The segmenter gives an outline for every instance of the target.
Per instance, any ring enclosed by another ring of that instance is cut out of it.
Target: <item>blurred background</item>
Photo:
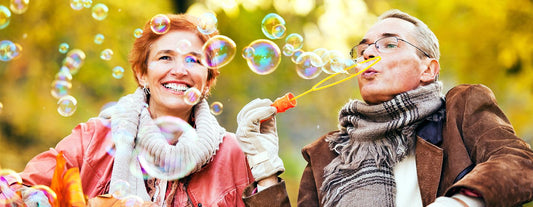
[[[223,112],[216,117],[228,131],[236,131],[236,115],[245,104],[256,98],[268,98],[273,100],[289,92],[299,95],[327,76],[324,72],[314,79],[302,79],[296,72],[295,65],[289,57],[282,55],[280,64],[275,71],[267,75],[260,75],[251,71],[241,53],[245,46],[258,39],[269,39],[261,32],[261,21],[268,13],[276,13],[285,19],[286,34],[299,33],[304,39],[303,51],[313,51],[320,48],[339,51],[347,57],[351,47],[358,42],[381,13],[392,8],[397,8],[421,19],[433,30],[439,39],[441,48],[441,76],[445,90],[462,83],[484,84],[493,90],[500,106],[506,113],[519,136],[529,143],[533,143],[533,48],[533,3],[529,0],[502,1],[498,0],[473,1],[455,0],[442,1],[424,0],[232,0],[168,1],[112,0],[85,1],[81,8],[73,8],[68,0],[27,1],[21,0],[0,0],[0,94],[0,167],[21,171],[31,158],[53,146],[78,124],[98,115],[102,107],[135,90],[136,85],[127,58],[135,38],[134,32],[158,13],[189,13],[199,16],[206,12],[214,12],[218,20],[218,30],[236,43],[237,54],[231,62],[220,69],[221,75],[208,101],[223,103]],[[300,153],[302,147],[329,131],[337,129],[338,110],[349,100],[360,98],[355,79],[326,89],[310,93],[298,99],[298,106],[276,116],[280,141],[280,154],[285,162],[286,171],[282,176],[286,181],[291,200],[295,203],[299,179],[306,164]],[[69,45],[67,51],[81,49],[87,57],[77,73],[73,74],[68,94],[77,100],[76,112],[65,117],[58,112],[58,100],[51,92],[57,85],[57,76],[66,55],[60,46],[63,42]],[[7,40],[17,47],[15,57],[6,58]],[[93,10],[100,4],[104,4],[108,11],[103,13],[101,8],[94,18]],[[109,48],[113,53],[102,59],[101,52]],[[273,40],[281,49],[286,42],[282,39]],[[117,66],[124,68],[124,73],[115,71]]]

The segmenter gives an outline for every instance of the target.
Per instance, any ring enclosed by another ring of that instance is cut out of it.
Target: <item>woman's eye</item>
[[[199,59],[193,56],[186,56],[185,58],[185,62],[188,63],[200,63],[200,61],[198,60]]]
[[[169,56],[162,56],[157,59],[159,60],[169,60],[172,58]]]

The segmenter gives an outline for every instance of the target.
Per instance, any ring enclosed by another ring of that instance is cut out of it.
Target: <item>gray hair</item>
[[[410,15],[397,9],[393,9],[385,12],[377,18],[380,21],[389,18],[398,18],[409,22],[415,25],[415,32],[414,37],[417,41],[417,46],[427,53],[432,58],[439,60],[440,57],[439,44],[438,40],[436,36],[429,28],[426,24],[417,18]],[[422,52],[418,51],[420,58],[425,56]]]

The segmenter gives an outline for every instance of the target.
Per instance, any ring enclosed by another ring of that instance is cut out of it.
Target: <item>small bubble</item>
[[[18,46],[14,43],[8,40],[3,40],[1,41],[0,42],[0,61],[2,61],[6,62],[11,60],[15,57],[18,56],[19,51],[20,53]]]
[[[292,46],[294,50],[301,49],[303,47],[303,43],[304,39],[303,38],[300,34],[296,33],[291,33],[291,34],[287,36],[285,40],[286,44],[287,44]]]
[[[130,194],[130,189],[131,189],[130,185],[127,181],[121,180],[117,180],[114,187],[115,187],[115,191],[111,192],[112,196],[118,199],[120,199],[124,198],[128,195]]]
[[[71,74],[74,75],[78,72],[84,62],[84,61],[86,57],[85,53],[82,50],[78,49],[73,49],[67,53],[66,57],[63,62],[63,66],[67,67],[70,71]]]
[[[123,77],[124,73],[124,68],[120,66],[117,66],[113,68],[112,71],[113,73],[112,74],[115,79],[121,79]]]
[[[1,101],[0,103],[0,113],[2,113],[3,107],[3,103]]]
[[[217,102],[213,102],[210,106],[210,110],[213,115],[220,115],[222,113],[223,109],[223,104],[221,102],[215,101]]]
[[[69,48],[69,44],[65,43],[61,43],[59,46],[59,51],[61,54],[65,54],[68,50]]]
[[[71,8],[75,10],[79,10],[83,9],[83,4],[81,0],[70,0],[70,4]]]
[[[97,20],[101,21],[105,19],[107,17],[108,13],[108,8],[105,4],[99,3],[95,5],[94,5],[92,9],[92,17]]]
[[[96,36],[95,34],[94,43],[99,45],[102,44],[105,38],[104,35],[100,34],[97,34]]]
[[[93,0],[82,0],[82,3],[85,8],[90,8],[91,7],[93,2],[91,1]]]
[[[114,53],[113,52],[111,49],[105,49],[101,52],[100,57],[103,61],[104,60],[108,61],[111,60]]]
[[[10,7],[11,11],[16,14],[23,14],[28,9],[29,1],[30,0],[11,0]]]
[[[292,56],[293,52],[294,54],[294,49],[292,45],[288,44],[285,44],[282,49],[283,50],[283,54],[286,56]]]
[[[57,101],[58,106],[57,110],[60,115],[66,117],[73,115],[77,108],[77,100],[73,97],[69,95],[67,95],[62,97]]]
[[[150,22],[151,29],[154,33],[159,34],[163,34],[169,31],[170,27],[170,20],[166,15],[162,14],[158,14],[158,15],[153,16]]]
[[[262,30],[262,31],[265,35],[267,37],[270,39],[279,39],[283,37],[285,33],[286,28],[285,27],[285,20],[279,15],[275,13],[269,13],[263,18],[261,26]]]
[[[185,91],[185,92],[183,97],[185,102],[186,103],[190,105],[194,105],[198,103],[200,100],[201,96],[201,92],[197,89],[193,87],[190,88]]]
[[[143,30],[139,28],[138,28],[134,30],[133,35],[135,38],[140,38],[142,36],[143,32]]]
[[[54,98],[58,99],[68,95],[68,93],[72,85],[69,81],[61,80],[54,80],[51,85],[51,94]]]
[[[242,54],[243,58],[248,59],[252,58],[254,54],[254,49],[252,47],[246,46],[248,47],[243,48]]]
[[[69,69],[67,67],[63,66],[62,66],[59,71],[55,76],[55,80],[59,80],[66,81],[70,82],[72,80],[72,76]]]

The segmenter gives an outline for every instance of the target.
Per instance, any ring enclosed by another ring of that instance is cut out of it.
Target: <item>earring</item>
[[[146,87],[146,84],[144,84],[143,88],[142,88],[144,92],[146,95],[150,95],[150,91],[149,88]]]

